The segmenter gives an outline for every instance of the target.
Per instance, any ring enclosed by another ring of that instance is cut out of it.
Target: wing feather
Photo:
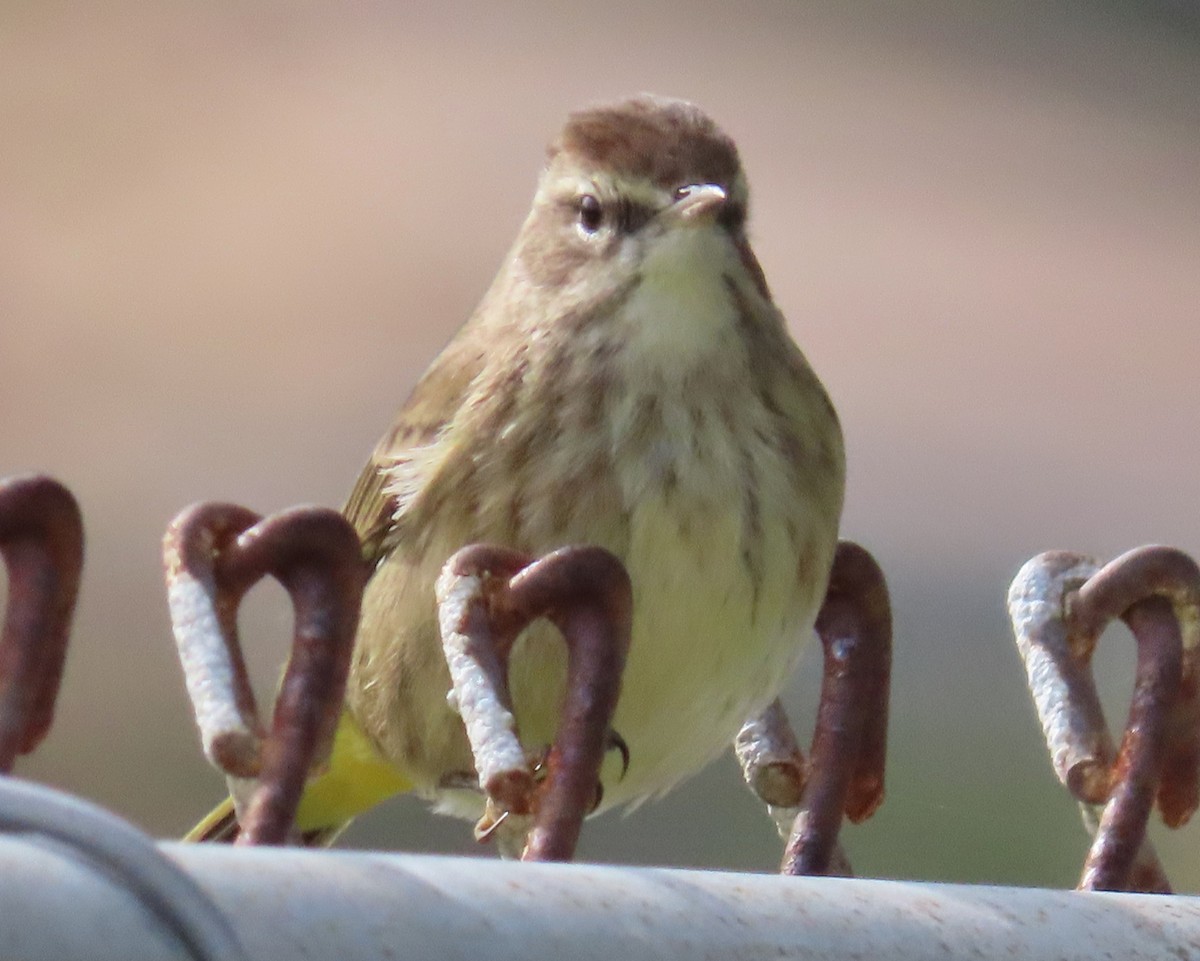
[[[420,493],[434,471],[430,462],[440,456],[440,440],[484,364],[484,355],[463,329],[448,345],[428,369],[398,413],[392,427],[379,442],[349,495],[342,512],[356,529],[363,546],[364,559],[373,570],[389,550],[396,519]]]

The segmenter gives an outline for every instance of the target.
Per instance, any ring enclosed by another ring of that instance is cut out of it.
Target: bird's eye
[[[586,233],[594,233],[600,228],[603,222],[603,209],[598,199],[591,194],[582,196],[579,200],[577,208],[579,225]]]

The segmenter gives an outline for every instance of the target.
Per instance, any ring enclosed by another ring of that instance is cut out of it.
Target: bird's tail
[[[348,825],[352,819],[387,798],[411,789],[413,783],[403,773],[381,757],[352,718],[344,712],[340,718],[327,768],[308,782],[297,812],[296,825],[303,845],[313,847],[329,846]],[[232,798],[226,798],[184,836],[184,841],[230,843],[237,839],[240,829]]]
[[[234,843],[242,831],[237,816],[232,798],[226,798],[184,836],[184,842],[201,843]],[[306,847],[329,847],[350,823],[350,819],[327,827],[301,830],[299,837],[300,845]]]
[[[240,826],[236,814],[232,798],[227,797],[183,837],[183,841],[195,843],[203,842],[222,843],[233,843],[240,832]]]

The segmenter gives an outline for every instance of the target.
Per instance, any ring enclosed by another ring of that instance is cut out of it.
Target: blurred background
[[[303,501],[339,506],[374,442],[418,375],[483,293],[526,211],[546,143],[571,107],[645,90],[697,100],[737,138],[754,192],[753,242],[791,327],[836,400],[847,433],[850,476],[844,531],[876,552],[890,580],[897,627],[888,800],[874,821],[843,836],[861,875],[1065,886],[1074,884],[1087,844],[1074,807],[1051,773],[1002,605],[1009,580],[1026,557],[1048,548],[1082,549],[1102,558],[1157,540],[1200,554],[1197,357],[1200,353],[1200,23],[1191,3],[885,2],[399,4],[262,1],[202,4],[129,0],[89,5],[12,0],[0,12],[0,474],[43,469],[68,482],[83,503],[88,537],[84,585],[56,727],[19,772],[97,799],[162,837],[180,834],[223,793],[199,751],[166,618],[159,537],[175,512],[197,499],[231,499],[266,513]],[[660,802],[589,823],[582,856],[605,861],[774,870],[780,843],[728,757]],[[346,844],[473,853],[467,825],[431,816],[416,800],[397,800],[359,822]],[[269,585],[254,592],[242,622],[265,693],[284,654],[291,624],[281,590]],[[1123,723],[1132,675],[1132,643],[1114,630],[1097,656],[1111,719]],[[1169,835],[1158,825],[1153,834],[1177,888],[1200,890],[1200,825]],[[787,702],[805,740],[811,726],[820,658],[814,651]]]

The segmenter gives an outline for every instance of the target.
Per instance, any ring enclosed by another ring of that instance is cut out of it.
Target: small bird
[[[827,588],[844,491],[844,452],[838,419],[825,390],[789,334],[746,236],[748,189],[734,142],[698,107],[683,101],[645,95],[572,113],[550,147],[529,216],[482,303],[423,375],[364,469],[343,511],[358,531],[370,570],[343,712],[328,769],[309,781],[296,823],[308,843],[328,843],[351,818],[392,794],[415,789],[449,813],[478,818],[484,799],[469,786],[475,770],[463,723],[447,701],[450,680],[439,637],[434,585],[444,561],[467,543],[488,542],[539,555],[568,544],[602,545],[625,562],[633,587],[632,641],[613,727],[628,749],[627,769],[615,759],[601,770],[601,809],[661,794],[727,750],[743,721],[775,699],[796,663]],[[553,740],[565,680],[565,650],[552,627],[536,623],[518,641],[509,667],[513,706],[523,744],[533,757]],[[228,801],[188,835],[194,839],[230,838],[238,828]]]

